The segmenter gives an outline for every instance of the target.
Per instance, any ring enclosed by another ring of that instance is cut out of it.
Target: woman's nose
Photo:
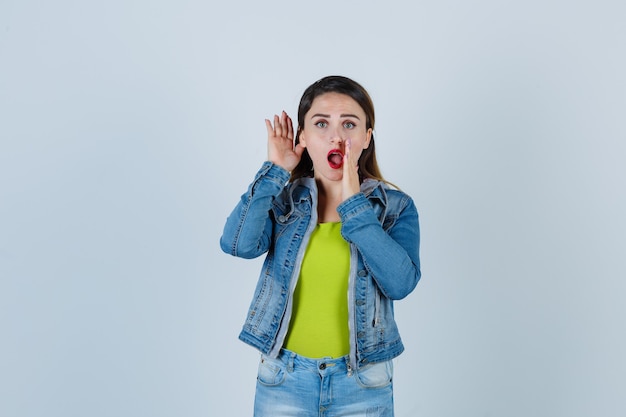
[[[343,144],[344,140],[340,133],[338,131],[334,131],[331,137],[331,142],[335,144]]]

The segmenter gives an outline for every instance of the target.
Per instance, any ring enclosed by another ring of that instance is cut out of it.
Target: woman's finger
[[[274,115],[274,133],[276,137],[281,137],[282,135],[282,131],[281,126],[280,119],[278,115]]]
[[[343,170],[343,175],[344,181],[349,181],[352,174],[352,161],[351,142],[348,138],[345,143],[344,153]]]
[[[269,119],[265,119],[265,122],[268,135],[268,138],[274,136],[274,129]]]
[[[281,129],[283,137],[290,139],[294,138],[293,137],[293,128],[291,124],[291,120],[290,118],[285,111],[282,111],[281,116]]]
[[[284,136],[286,135],[288,131],[287,122],[287,116],[285,111],[282,111],[280,117],[280,123],[281,131],[282,135],[280,136]]]
[[[294,136],[293,123],[291,118],[287,115],[287,127],[288,129],[287,134],[287,138],[292,141],[293,141]]]

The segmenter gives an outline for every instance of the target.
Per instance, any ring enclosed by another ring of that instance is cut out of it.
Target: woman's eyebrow
[[[316,117],[330,118],[330,115],[326,114],[322,114],[318,113],[313,115],[312,114],[311,119],[312,119]]]
[[[342,118],[349,117],[354,118],[358,120],[360,120],[360,119],[357,115],[353,114],[341,114],[340,117]],[[332,117],[328,114],[322,114],[319,113],[312,115],[311,118],[312,119],[316,117],[321,117],[328,118]]]

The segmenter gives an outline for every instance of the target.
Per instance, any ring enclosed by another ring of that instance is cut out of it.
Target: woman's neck
[[[318,191],[318,223],[336,222],[340,221],[339,213],[337,211],[337,207],[342,201],[342,186],[341,182],[328,184],[321,181],[317,181]]]

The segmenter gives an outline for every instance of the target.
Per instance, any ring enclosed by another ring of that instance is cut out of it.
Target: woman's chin
[[[343,177],[343,170],[341,169],[335,169],[329,168],[331,169],[321,170],[314,170],[316,179],[320,179],[320,177],[324,177],[322,178],[329,181],[341,181]]]

